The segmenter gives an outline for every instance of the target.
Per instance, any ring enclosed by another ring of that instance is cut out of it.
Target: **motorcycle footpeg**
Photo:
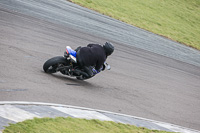
[[[89,75],[87,73],[80,70],[75,70],[72,72],[76,73],[76,74],[81,76],[82,74],[84,77],[88,77]]]
[[[80,76],[75,77],[79,80],[84,80],[83,76],[82,75]]]

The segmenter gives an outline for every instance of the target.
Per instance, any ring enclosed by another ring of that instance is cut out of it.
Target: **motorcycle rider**
[[[79,47],[75,50],[71,49],[71,47],[67,46],[67,50],[69,54],[73,55],[77,59],[77,63],[82,67],[87,74],[85,75],[88,79],[89,78],[95,75],[105,69],[104,62],[106,61],[107,57],[113,53],[114,49],[113,43],[107,42],[103,45],[97,44],[88,44],[87,47]]]

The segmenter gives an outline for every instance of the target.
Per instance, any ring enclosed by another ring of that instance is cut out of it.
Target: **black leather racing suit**
[[[94,66],[97,71],[100,72],[100,69],[103,65],[107,57],[104,49],[101,45],[97,44],[88,44],[87,47],[81,47],[77,52],[77,60],[81,67],[83,67],[85,71],[86,71],[89,76],[90,77],[94,75],[94,73],[92,71],[90,66]]]

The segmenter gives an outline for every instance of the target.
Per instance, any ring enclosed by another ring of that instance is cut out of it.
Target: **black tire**
[[[56,69],[58,66],[64,64],[62,65],[67,65],[67,62],[65,58],[61,56],[56,56],[58,57],[54,57],[46,61],[43,66],[43,70],[47,73],[53,73],[57,72]]]

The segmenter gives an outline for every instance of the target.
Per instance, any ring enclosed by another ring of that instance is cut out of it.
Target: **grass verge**
[[[104,14],[133,25],[147,30],[160,35],[164,36],[173,40],[189,46],[200,50],[200,0],[70,0],[70,1],[89,8]]]
[[[35,118],[31,120],[28,120],[14,124],[10,124],[8,127],[7,126],[3,132],[4,133],[170,133],[168,132],[155,130],[151,130],[144,128],[131,125],[124,124],[107,121],[91,120],[67,117],[68,118],[58,117],[56,118]]]

